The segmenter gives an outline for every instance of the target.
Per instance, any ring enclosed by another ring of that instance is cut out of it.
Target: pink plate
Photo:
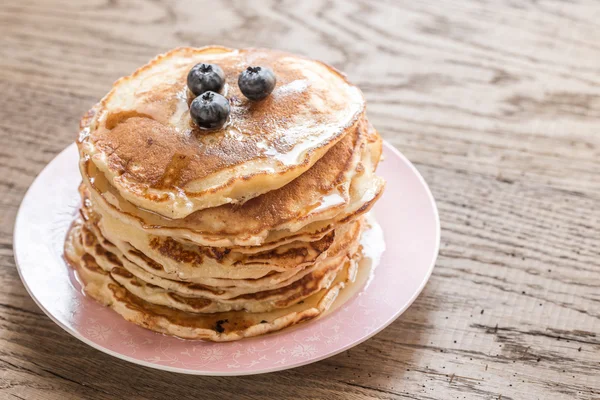
[[[393,322],[418,296],[431,274],[439,250],[440,228],[436,205],[427,185],[412,164],[389,144],[384,144],[385,159],[377,170],[387,181],[386,191],[373,210],[382,228],[386,243],[386,249],[370,280],[358,292],[325,316],[278,333],[231,343],[216,343],[183,340],[154,333],[127,322],[111,310],[84,296],[63,258],[63,240],[79,204],[77,189],[80,179],[77,166],[78,156],[75,145],[71,145],[55,158],[39,175],[24,198],[17,217],[14,235],[14,253],[21,279],[33,299],[50,318],[72,335],[95,348],[124,360],[154,368],[183,373],[205,375],[245,375],[263,373],[296,367],[321,360],[341,352],[366,340]]]

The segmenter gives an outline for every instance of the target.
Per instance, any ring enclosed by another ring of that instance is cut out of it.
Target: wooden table
[[[578,3],[533,1],[296,1],[4,0],[0,6],[0,381],[0,399],[137,399],[262,398],[495,399],[600,399],[600,63],[600,3],[592,0]],[[20,283],[12,255],[12,230],[19,203],[34,177],[56,154],[74,140],[79,117],[110,88],[112,82],[148,61],[156,54],[181,45],[199,46],[214,43],[233,47],[260,46],[280,48],[325,60],[347,73],[366,93],[370,118],[383,136],[413,161],[428,182],[438,202],[442,226],[441,253],[432,277],[419,299],[395,323],[374,338],[346,352],[315,364],[275,374],[230,378],[196,377],[162,372],[126,363],[94,350],[65,333],[39,310]]]

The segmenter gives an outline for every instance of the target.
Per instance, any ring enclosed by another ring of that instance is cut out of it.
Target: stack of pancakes
[[[361,255],[359,240],[367,226],[363,217],[383,192],[384,181],[373,173],[381,156],[381,139],[366,118],[362,94],[337,71],[322,63],[281,52],[258,49],[235,50],[218,47],[180,48],[160,56],[128,77],[118,80],[111,91],[82,120],[78,143],[83,181],[80,190],[82,200],[81,215],[68,234],[65,253],[84,285],[85,292],[134,323],[156,331],[185,338],[224,341],[268,333],[314,317],[328,309],[340,290],[354,279]],[[231,114],[225,126],[217,131],[202,131],[191,122],[188,108],[193,96],[186,88],[186,76],[191,67],[200,62],[217,64],[225,71],[226,84],[222,94],[230,100]],[[238,74],[250,65],[269,66],[277,75],[277,85],[270,97],[256,103],[243,97],[236,84]]]

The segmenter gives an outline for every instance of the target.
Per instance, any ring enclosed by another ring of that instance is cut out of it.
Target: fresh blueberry
[[[249,67],[240,74],[238,80],[238,85],[242,93],[248,98],[252,100],[260,100],[266,98],[273,90],[276,84],[276,77],[273,71],[269,68],[258,66],[253,67]]]
[[[212,91],[207,91],[195,98],[190,105],[190,115],[197,126],[204,129],[217,129],[222,127],[225,123],[230,113],[230,108],[229,101],[223,96]]]
[[[220,92],[224,86],[225,80],[225,75],[222,69],[217,64],[212,64],[198,63],[189,72],[187,78],[187,83],[188,87],[193,94],[197,96],[207,91]]]

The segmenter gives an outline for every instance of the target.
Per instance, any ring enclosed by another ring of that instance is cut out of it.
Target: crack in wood
[[[567,335],[571,335],[575,332],[582,332],[577,330],[573,331],[569,331],[561,330],[563,336],[548,333],[536,330],[531,330],[527,331],[514,328],[510,327],[498,327],[497,323],[495,327],[479,324],[471,324],[470,327],[478,329],[483,329],[486,333],[497,334],[498,331],[516,333],[531,336],[538,336],[550,338],[559,340],[561,339],[572,342],[578,343],[589,344],[598,346],[600,345],[600,341],[592,341],[575,338],[572,336],[564,336]],[[592,338],[596,336],[596,334],[590,332]],[[547,330],[551,330],[551,328],[546,328]]]
[[[13,305],[0,303],[0,308],[3,308],[23,313],[39,317],[45,315],[41,312],[38,312],[30,310],[29,310],[19,307]]]

